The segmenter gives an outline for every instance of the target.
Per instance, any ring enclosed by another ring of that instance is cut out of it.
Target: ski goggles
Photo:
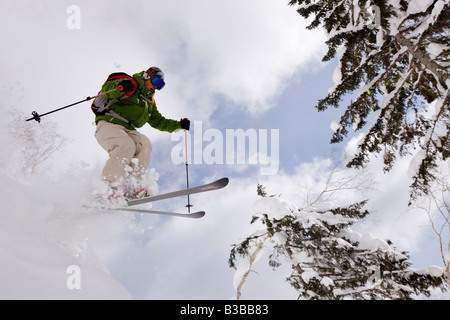
[[[157,90],[161,90],[165,85],[165,82],[163,81],[164,77],[164,74],[161,72],[157,72],[157,73],[153,75],[153,78],[145,72],[144,71],[143,79],[146,80],[151,80],[151,83],[155,86]]]

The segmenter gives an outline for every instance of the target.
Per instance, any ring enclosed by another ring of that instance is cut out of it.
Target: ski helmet
[[[143,76],[144,80],[151,80],[152,84],[159,90],[161,90],[165,85],[164,78],[164,74],[160,68],[156,67],[151,67],[145,72]]]

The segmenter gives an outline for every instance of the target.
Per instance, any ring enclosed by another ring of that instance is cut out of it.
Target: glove
[[[190,126],[190,120],[189,120],[186,118],[180,120],[180,124],[182,129],[189,130]]]
[[[135,87],[131,80],[123,80],[118,83],[118,90],[122,92],[126,92],[131,91],[135,89]]]

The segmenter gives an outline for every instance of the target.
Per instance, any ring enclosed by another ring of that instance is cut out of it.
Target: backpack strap
[[[111,110],[109,110],[104,114],[113,118],[115,118],[122,121],[128,125],[134,128],[136,128],[136,127],[130,120],[126,119],[119,114]]]

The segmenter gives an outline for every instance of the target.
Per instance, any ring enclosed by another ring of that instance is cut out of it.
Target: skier
[[[151,67],[147,71],[134,74],[132,77],[124,73],[115,73],[109,76],[107,81],[103,84],[101,92],[113,91],[96,98],[92,105],[92,109],[96,115],[95,121],[96,125],[95,137],[100,146],[108,152],[109,157],[102,172],[102,177],[110,188],[108,200],[124,197],[129,199],[149,196],[145,183],[142,179],[150,162],[152,147],[150,140],[144,135],[138,132],[135,128],[140,128],[147,123],[151,126],[161,131],[172,132],[179,129],[189,130],[190,122],[186,117],[179,121],[165,118],[158,110],[154,98],[155,90],[161,90],[165,85],[163,72],[158,67]],[[138,183],[127,184],[126,170],[132,169],[132,175]]]

